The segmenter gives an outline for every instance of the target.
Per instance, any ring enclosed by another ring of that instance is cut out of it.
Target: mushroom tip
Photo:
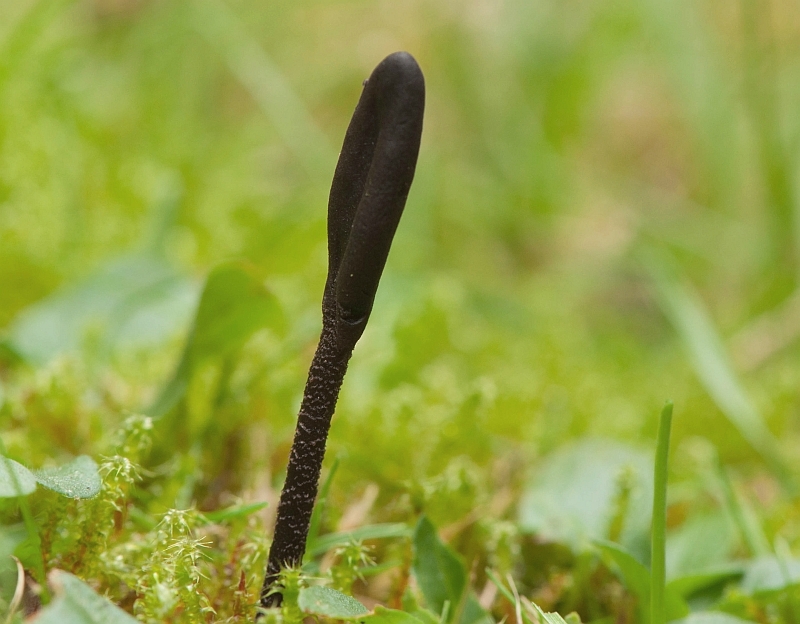
[[[405,51],[397,51],[387,56],[384,60],[384,62],[389,62],[394,63],[398,65],[410,65],[414,67],[419,67],[415,59],[409,52]]]
[[[387,56],[377,67],[376,72],[379,68],[384,71],[388,72],[404,82],[408,83],[419,82],[424,82],[423,74],[419,65],[414,57],[409,53],[405,51],[398,51]]]

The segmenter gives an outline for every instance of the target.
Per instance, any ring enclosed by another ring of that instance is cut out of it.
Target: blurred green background
[[[800,453],[798,340],[800,334],[798,178],[800,123],[800,6],[788,0],[612,0],[592,2],[525,0],[295,2],[94,0],[0,2],[0,324],[5,338],[0,390],[0,422],[10,454],[36,466],[59,454],[96,453],[127,412],[145,409],[174,369],[206,274],[221,261],[244,260],[280,303],[287,328],[255,332],[236,357],[198,371],[182,409],[209,457],[189,496],[212,508],[223,491],[254,498],[280,481],[304,379],[319,329],[319,305],[326,269],[326,201],[337,152],[364,79],[386,54],[405,49],[417,58],[426,76],[428,106],[418,170],[368,328],[355,353],[334,423],[329,455],[342,455],[340,498],[365,481],[377,482],[387,501],[400,484],[474,468],[478,493],[494,482],[518,484],[539,457],[579,436],[608,436],[651,448],[659,408],[668,397],[676,403],[674,472],[688,477],[707,468],[715,451],[742,474],[766,509],[777,505],[781,480],[789,491]],[[463,492],[428,511],[436,520],[455,519],[474,502]],[[773,523],[791,538],[800,528],[779,512]],[[230,480],[214,485],[221,464],[236,467]],[[220,378],[226,379],[226,398],[210,396]],[[173,439],[155,436],[166,454]]]

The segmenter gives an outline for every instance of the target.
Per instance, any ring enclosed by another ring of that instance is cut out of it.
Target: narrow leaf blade
[[[699,379],[714,402],[727,418],[755,450],[761,455],[765,462],[790,491],[795,488],[794,481],[779,448],[778,444],[734,372],[722,340],[702,302],[689,286],[672,273],[664,260],[653,255],[647,261],[659,303],[664,312],[675,328],[689,355],[693,367]]]
[[[403,611],[386,608],[381,606],[377,606],[372,614],[360,620],[361,624],[424,624],[422,620],[411,614]]]
[[[333,548],[357,540],[385,539],[396,538],[406,538],[411,537],[413,532],[409,526],[403,523],[386,523],[363,526],[350,531],[331,533],[317,538],[309,547],[309,552],[312,557],[324,554]]]

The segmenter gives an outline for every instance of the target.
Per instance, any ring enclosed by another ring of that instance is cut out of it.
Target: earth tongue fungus
[[[329,268],[322,301],[322,332],[309,372],[290,455],[285,484],[282,490],[261,598],[262,608],[280,606],[282,599],[279,577],[283,568],[300,566],[302,561],[332,416],[352,352],[367,323],[383,268],[413,180],[421,137],[425,95],[423,74],[409,53],[399,52],[386,57],[367,80],[347,131],[331,187],[328,212],[328,250]]]

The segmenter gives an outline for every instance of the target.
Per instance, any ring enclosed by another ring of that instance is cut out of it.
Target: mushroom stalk
[[[328,209],[328,246],[329,266],[322,304],[323,325],[320,340],[311,365],[299,413],[284,486],[281,495],[260,603],[264,608],[280,606],[282,597],[277,583],[282,569],[301,565],[303,557],[331,420],[352,352],[368,321],[378,284],[414,175],[421,137],[425,92],[423,74],[409,53],[399,52],[389,56],[380,63],[367,81],[347,131],[332,183]]]

